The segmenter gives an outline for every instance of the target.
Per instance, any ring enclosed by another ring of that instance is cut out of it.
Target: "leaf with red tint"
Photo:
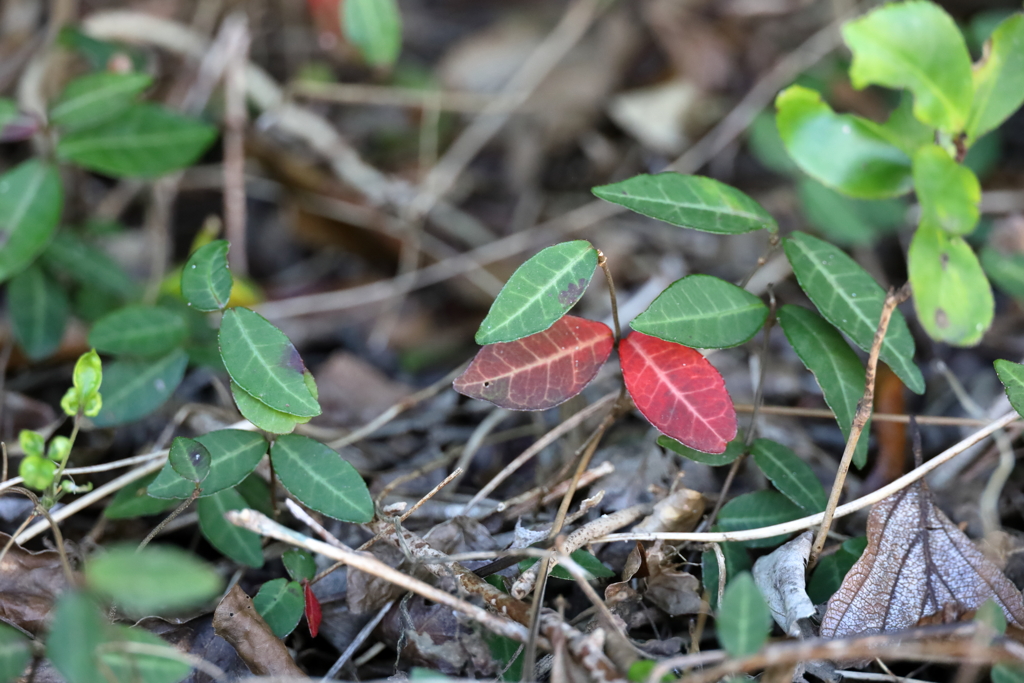
[[[304,579],[302,583],[304,589],[305,605],[304,610],[308,628],[311,636],[315,638],[317,636],[322,617],[322,613],[320,604],[311,587],[309,581]]]
[[[490,344],[481,348],[467,369],[453,383],[455,390],[469,397],[485,400],[510,410],[544,410],[557,405],[578,394],[596,375],[609,356],[613,346],[613,333],[602,323],[566,315],[544,331],[514,341]]]
[[[637,408],[658,430],[691,448],[710,453],[722,453],[738,432],[734,407],[722,377],[703,355],[691,348],[634,331],[619,344],[620,362],[626,387]]]

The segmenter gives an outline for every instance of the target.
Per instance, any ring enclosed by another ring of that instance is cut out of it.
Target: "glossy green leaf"
[[[224,240],[216,240],[196,250],[189,258],[182,271],[181,282],[181,292],[188,305],[205,312],[223,309],[229,301],[233,282],[228,266],[227,255],[230,244]]]
[[[980,216],[981,187],[978,179],[970,169],[957,163],[938,145],[930,144],[920,148],[913,157],[913,174],[916,193],[921,206],[921,223],[936,226],[953,235],[966,235],[973,231]]]
[[[951,236],[938,228],[922,222],[912,239],[908,253],[908,273],[914,294],[913,298],[919,321],[932,339],[958,346],[972,346],[977,344],[991,325],[994,317],[994,299],[990,286],[979,261],[971,248],[961,237]]]
[[[974,98],[966,127],[968,146],[987,132],[996,128],[1024,103],[1024,14],[1015,13],[1003,21],[992,33],[989,46],[983,59],[973,71]]]
[[[853,85],[859,89],[871,85],[880,85],[896,89],[907,88],[914,94],[914,114],[922,122],[951,134],[961,131],[966,124],[973,96],[970,57],[962,35],[952,18],[938,5],[928,1],[910,0],[906,2],[888,4],[843,25],[843,38],[854,55],[849,74]]]
[[[121,625],[110,625],[108,629],[108,642],[104,645],[100,659],[113,675],[115,683],[177,683],[187,677],[192,669],[189,663],[183,660],[175,648],[158,636],[140,627],[131,628]],[[145,645],[148,651],[143,653],[130,648],[135,644]],[[157,653],[161,650],[166,653],[162,657]]]
[[[276,509],[272,500],[270,487],[264,479],[256,473],[252,473],[235,487],[238,492],[242,494],[249,506],[265,515],[272,518],[276,513]]]
[[[53,240],[43,255],[43,260],[52,271],[69,277],[79,284],[95,288],[124,300],[134,297],[138,289],[135,284],[120,266],[104,252],[89,244],[67,231],[61,231]]]
[[[211,468],[209,476],[203,481],[201,497],[209,496],[239,484],[255,469],[267,450],[267,442],[259,433],[227,429],[208,433],[195,439],[209,450],[211,457]],[[193,493],[194,485],[181,477],[173,470],[168,461],[148,489],[148,494],[156,498],[167,499],[186,499]]]
[[[166,356],[152,360],[119,360],[112,363],[105,369],[105,379],[102,393],[103,403],[101,411],[92,420],[97,427],[109,427],[135,421],[150,414],[160,407],[173,393],[182,380],[188,361],[188,354],[179,348]]]
[[[242,416],[260,429],[273,434],[287,434],[292,432],[297,425],[308,422],[310,418],[301,418],[275,410],[258,400],[242,389],[232,380],[230,386],[235,403]]]
[[[214,547],[226,556],[241,564],[257,568],[263,566],[262,539],[258,534],[230,523],[223,517],[228,510],[241,510],[249,507],[240,493],[233,488],[228,488],[208,497],[197,500],[197,506],[200,528],[204,536]]]
[[[43,251],[52,238],[63,208],[63,188],[56,168],[39,160],[34,159],[24,162],[0,176],[0,282],[6,281],[31,264]]]
[[[345,38],[357,48],[367,63],[373,66],[388,67],[394,64],[401,50],[402,32],[402,22],[397,0],[346,0],[342,7],[342,27]]]
[[[300,356],[285,334],[257,313],[244,308],[232,308],[225,312],[221,322],[219,338],[222,359],[232,380],[248,393],[274,410],[301,417],[312,417],[320,414],[321,408],[304,381],[305,367]]]
[[[841,246],[858,246],[874,244],[882,235],[894,233],[904,222],[906,203],[898,199],[861,200],[848,197],[810,178],[804,177],[797,180],[797,196],[807,222],[821,232],[827,240]]]
[[[513,341],[545,330],[570,310],[586,291],[597,265],[597,251],[588,241],[578,240],[558,244],[544,249],[521,265],[502,288],[477,332],[475,338],[477,343],[483,345],[499,342]]]
[[[718,524],[723,531],[739,531],[769,526],[794,520],[804,516],[804,512],[781,493],[771,490],[760,490],[754,492],[740,495],[726,503],[720,510]],[[742,542],[746,547],[755,548],[769,547],[777,545],[787,539],[785,535]]]
[[[295,435],[285,435],[277,439],[271,449],[271,459],[275,473],[283,486],[303,504],[332,518],[359,523],[369,522],[374,516],[374,507],[367,486],[359,473],[336,452],[321,443],[307,437]]]
[[[63,160],[75,163],[87,169],[115,177],[156,177],[185,167],[195,162],[217,137],[217,131],[214,127],[157,105],[149,104],[136,104],[114,119],[98,126],[63,136],[57,144],[57,156]]]
[[[677,226],[720,234],[739,234],[761,229],[777,232],[778,226],[774,218],[755,201],[741,191],[711,178],[667,172],[655,175],[639,175],[617,183],[596,187],[591,190],[597,197],[623,206],[636,212]]]
[[[745,446],[744,440],[741,436],[729,442],[724,452],[719,454],[709,453],[695,450],[665,435],[660,435],[657,440],[658,445],[668,449],[688,459],[712,466],[722,466],[730,464],[744,452]]]
[[[284,552],[282,556],[282,561],[289,576],[295,581],[300,581],[304,579],[312,581],[316,574],[316,564],[312,555],[307,551],[293,548]]]
[[[267,623],[277,638],[283,638],[292,632],[298,624],[303,614],[305,601],[302,587],[298,582],[280,578],[265,582],[253,600],[254,607]]]
[[[733,579],[726,588],[721,606],[716,617],[717,637],[724,648],[732,657],[744,657],[758,652],[767,640],[772,624],[771,612],[749,572],[743,572]]]
[[[141,73],[119,73],[107,71],[102,71],[86,75],[69,82],[49,112],[50,124],[69,130],[76,130],[103,123],[117,117],[126,111],[141,93],[151,85],[152,79],[149,75]]]
[[[11,325],[15,336],[23,351],[33,360],[43,359],[53,354],[60,347],[69,313],[69,305],[65,291],[38,266],[33,264],[11,279],[8,286],[7,301]]]
[[[151,545],[138,552],[135,545],[126,544],[113,547],[101,554],[93,556],[86,562],[84,574],[88,586],[100,594],[110,597],[114,602],[129,613],[147,615],[174,611],[201,605],[219,593],[224,581],[210,566],[190,553],[170,546]]]
[[[894,145],[911,157],[921,146],[933,143],[935,138],[935,130],[918,120],[913,111],[913,96],[905,90],[896,109],[892,112],[887,120],[877,130]]]
[[[598,578],[610,578],[616,574],[606,567],[600,560],[590,553],[584,550],[575,550],[569,556],[588,574],[587,579],[592,580]],[[550,572],[552,577],[565,580],[574,580],[572,574],[566,569],[560,565],[555,565]],[[538,562],[538,558],[529,558],[519,562],[519,570],[524,571]]]
[[[980,261],[984,270],[993,284],[1000,289],[1014,298],[1024,300],[1024,253],[1004,253],[990,246],[984,246],[980,252]]]
[[[211,467],[211,456],[209,450],[198,441],[184,437],[177,437],[173,440],[169,450],[168,461],[171,467],[179,476],[193,484],[200,484],[208,477]]]
[[[726,568],[726,584],[742,572],[751,570],[750,555],[742,543],[724,542],[718,544],[724,556]],[[701,556],[701,571],[703,588],[708,593],[711,609],[718,609],[719,568],[716,553],[712,550],[705,550]],[[717,532],[723,530],[715,524],[710,531]]]
[[[751,447],[751,455],[759,468],[778,490],[808,514],[814,514],[824,511],[828,501],[827,493],[809,465],[802,460],[789,448],[774,441],[762,438],[754,441]]]
[[[182,343],[188,333],[185,320],[175,312],[163,307],[140,304],[133,304],[112,312],[96,322],[89,334],[88,343],[102,353],[148,358],[165,355]]]
[[[736,346],[747,341],[761,329],[768,315],[768,308],[760,298],[724,280],[708,275],[692,275],[676,281],[661,293],[650,306],[630,323],[631,327],[640,332],[694,348],[724,348]]]
[[[32,654],[31,641],[19,631],[5,624],[0,624],[0,683],[6,683],[19,677],[23,674]]]
[[[785,252],[801,287],[826,319],[845,333],[863,350],[869,351],[877,328],[885,298],[885,292],[854,260],[836,247],[801,232],[794,232],[784,240]],[[924,379],[913,360],[915,349],[914,341],[900,310],[893,313],[879,356],[913,392],[920,394],[924,392]]]
[[[75,590],[66,592],[59,597],[53,610],[50,632],[46,640],[46,655],[67,683],[108,683],[98,667],[97,649],[105,642],[109,625],[100,613],[99,606],[84,592]]]
[[[860,557],[866,547],[867,539],[863,536],[846,540],[835,553],[822,557],[812,574],[807,586],[808,596],[814,604],[825,604],[839,588],[848,572]]]
[[[912,188],[911,159],[901,149],[891,143],[878,124],[854,115],[834,113],[818,92],[795,84],[781,92],[776,99],[778,129],[788,152],[802,170],[820,182],[851,196],[867,199],[880,199],[904,194]]]
[[[147,488],[156,478],[159,473],[153,473],[120,489],[103,512],[104,517],[111,519],[124,519],[158,514],[176,505],[175,500],[159,499],[148,495]]]
[[[1024,418],[1024,366],[1007,360],[999,359],[993,363],[998,376],[1003,385],[1011,406]]]
[[[820,387],[826,403],[835,414],[844,438],[849,438],[858,402],[863,397],[865,388],[865,369],[860,359],[836,328],[812,311],[799,306],[786,304],[778,310],[778,320],[788,340],[805,366],[812,372]],[[853,456],[853,462],[859,469],[866,464],[870,427],[870,420],[866,425]]]

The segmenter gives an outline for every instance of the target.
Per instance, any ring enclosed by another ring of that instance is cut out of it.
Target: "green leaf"
[[[342,27],[345,39],[356,47],[366,62],[373,66],[382,67],[390,67],[395,63],[401,50],[402,24],[399,8],[396,0],[346,0],[342,8]]]
[[[171,500],[159,499],[148,495],[147,488],[157,477],[157,473],[153,473],[120,489],[103,512],[104,517],[111,519],[124,519],[158,514],[174,506],[175,502]]]
[[[591,191],[599,198],[623,206],[641,214],[678,226],[719,234],[739,234],[761,229],[777,232],[778,227],[775,219],[755,201],[741,191],[711,178],[667,172],[654,175],[642,174],[614,184],[595,187]]]
[[[198,441],[184,437],[175,437],[169,450],[168,462],[174,471],[184,479],[194,484],[200,484],[208,477],[211,467],[211,456],[209,450]]]
[[[307,551],[293,548],[284,552],[282,556],[283,563],[288,574],[293,580],[298,581],[304,579],[312,581],[316,574],[316,564],[312,555]]]
[[[777,129],[774,114],[769,110],[759,113],[747,130],[747,144],[752,155],[766,168],[777,173],[785,175],[794,175],[799,174],[799,169],[787,152]]]
[[[963,36],[953,20],[941,7],[931,2],[912,0],[907,2],[888,4],[844,25],[841,32],[853,55],[850,76],[853,87],[860,89],[870,85],[880,85],[896,89],[907,88],[914,94],[914,114],[922,122],[951,134],[960,132],[966,124],[973,96],[970,58]]]
[[[270,487],[265,480],[256,473],[252,473],[236,486],[236,490],[242,494],[249,506],[267,516],[273,518],[277,512],[272,500]]]
[[[759,651],[766,641],[770,631],[772,622],[771,612],[749,572],[743,572],[729,583],[725,591],[722,604],[716,617],[718,639],[726,651],[733,657],[746,657]]]
[[[115,119],[96,127],[66,135],[57,144],[58,158],[75,163],[87,169],[115,177],[157,177],[193,164],[217,137],[217,130],[213,127],[160,106],[151,104],[136,104]]]
[[[885,298],[885,292],[857,263],[838,248],[801,232],[793,232],[784,242],[785,252],[801,287],[826,319],[845,333],[863,350],[869,351],[878,325]],[[913,360],[915,349],[914,341],[900,310],[893,313],[879,356],[913,392],[920,394],[924,389],[924,379]]]
[[[921,223],[936,226],[953,235],[966,235],[973,231],[980,216],[981,187],[977,178],[971,170],[957,163],[939,145],[931,144],[920,148],[913,157],[913,173],[916,193],[921,206]]]
[[[791,521],[804,516],[803,511],[782,494],[771,490],[762,490],[738,496],[723,505],[719,513],[718,524],[723,531],[739,531],[759,528]],[[775,546],[787,539],[784,534],[769,538],[746,541],[742,544],[749,548],[758,548]]]
[[[53,166],[34,159],[25,162],[0,176],[0,282],[6,281],[31,264],[49,243],[60,218],[63,206],[63,190],[58,172]]]
[[[992,282],[997,287],[1014,298],[1024,300],[1024,253],[1014,253],[1006,254],[990,246],[985,245],[980,251],[980,261],[985,271]]]
[[[587,580],[593,580],[597,578],[608,578],[614,576],[614,572],[610,570],[599,560],[589,552],[581,550],[571,552],[570,557],[586,571],[588,575]],[[564,580],[574,580],[572,574],[562,566],[556,564],[551,571],[552,577]],[[538,562],[538,558],[528,558],[519,563],[520,570],[524,571]]]
[[[814,604],[822,604],[828,601],[839,588],[848,572],[860,557],[863,552],[867,542],[866,537],[859,537],[846,540],[839,550],[832,554],[823,557],[815,568],[807,587],[808,596]]]
[[[152,79],[149,75],[141,73],[119,73],[103,71],[86,75],[71,81],[66,87],[49,113],[50,123],[68,130],[76,130],[106,122],[120,115],[130,107],[138,96],[151,85]]]
[[[778,129],[788,152],[802,170],[822,183],[851,196],[867,199],[880,199],[904,194],[912,188],[911,160],[901,149],[890,142],[878,124],[854,115],[834,113],[818,92],[795,84],[781,92],[776,99]]]
[[[839,245],[859,246],[872,244],[882,235],[894,232],[903,224],[906,211],[906,202],[897,199],[861,200],[850,198],[810,178],[804,177],[797,181],[797,195],[804,215],[808,223],[821,232],[829,241]]]
[[[657,440],[658,445],[668,449],[688,459],[711,466],[722,466],[730,464],[740,456],[745,451],[745,443],[742,436],[738,437],[728,443],[724,452],[720,454],[707,453],[690,448],[670,437],[661,434]]]
[[[544,249],[521,265],[502,288],[477,332],[474,340],[481,345],[516,340],[547,329],[571,309],[586,291],[597,265],[597,251],[588,241],[578,240],[558,244]]]
[[[301,418],[275,410],[260,401],[239,387],[235,382],[231,380],[230,387],[235,403],[242,416],[260,429],[273,434],[287,434],[292,432],[297,425],[308,422],[310,418]]]
[[[826,403],[835,414],[839,426],[845,439],[849,439],[858,402],[863,397],[865,388],[865,369],[860,359],[838,331],[817,314],[802,307],[788,304],[781,307],[778,312],[778,320],[788,340],[805,366],[811,371],[820,387]],[[865,427],[853,457],[854,464],[860,469],[866,464],[870,427],[870,420]]]
[[[994,300],[990,285],[973,250],[961,237],[951,236],[937,227],[922,222],[912,239],[908,253],[908,274],[913,290],[915,307],[920,323],[933,339],[958,346],[972,346],[977,344],[991,325],[994,317]]]
[[[292,632],[298,624],[303,614],[304,608],[304,599],[303,590],[298,582],[280,578],[264,583],[252,601],[257,611],[269,625],[275,636],[283,638]]]
[[[648,308],[631,322],[631,327],[640,332],[694,348],[725,348],[739,345],[752,338],[763,325],[768,315],[768,308],[760,298],[724,280],[708,275],[692,275],[676,281],[660,294]]]
[[[277,439],[271,449],[271,459],[275,473],[283,486],[303,504],[330,517],[344,521],[363,523],[369,522],[374,516],[373,502],[366,485],[359,473],[337,453],[323,444],[304,436],[286,435]]]
[[[754,441],[751,448],[751,454],[756,464],[778,490],[809,514],[814,514],[825,511],[828,501],[828,495],[811,468],[790,449],[784,445],[762,438]]]
[[[48,357],[58,349],[63,336],[69,312],[69,305],[65,291],[34,264],[12,278],[8,286],[8,296],[7,300],[11,326],[21,348],[31,359],[36,360]]]
[[[98,605],[84,592],[75,590],[66,592],[58,598],[53,611],[50,632],[47,639],[46,655],[54,666],[68,683],[108,683],[97,663],[97,648],[105,642],[109,626],[100,613]]]
[[[43,255],[43,259],[52,272],[66,275],[81,285],[86,285],[118,297],[122,300],[133,298],[138,288],[120,266],[102,251],[83,241],[67,231],[63,231],[56,236]]]
[[[187,334],[187,327],[184,319],[175,312],[163,307],[140,304],[133,304],[122,308],[103,317],[95,323],[88,337],[88,343],[102,353],[147,358],[165,355],[182,343]]]
[[[899,148],[911,157],[921,146],[932,143],[936,137],[934,129],[924,124],[913,115],[913,96],[908,92],[904,92],[896,109],[892,112],[887,120],[878,129],[891,143]]]
[[[994,665],[991,669],[990,676],[992,683],[1024,683],[1024,665],[1013,663],[1000,663]]]
[[[200,528],[203,534],[214,547],[226,556],[241,564],[256,568],[263,567],[262,539],[258,534],[230,523],[223,517],[228,510],[241,510],[249,507],[240,493],[233,488],[228,488],[208,497],[198,499],[197,506]]]
[[[320,414],[321,408],[304,381],[305,367],[300,356],[285,334],[257,313],[244,308],[232,308],[224,313],[218,337],[223,361],[232,380],[254,397],[274,410],[301,417],[312,417]]]
[[[135,421],[150,414],[162,405],[173,393],[182,380],[188,361],[187,353],[177,348],[165,357],[149,361],[121,360],[111,363],[105,371],[102,411],[92,420],[97,427],[109,427]]]
[[[998,376],[1004,387],[1011,406],[1024,418],[1024,366],[1007,360],[1000,359],[993,362]]]
[[[267,442],[259,433],[226,429],[208,433],[195,439],[209,450],[211,457],[211,470],[209,476],[203,481],[201,497],[209,496],[237,485],[253,472],[267,450]],[[168,462],[148,489],[148,494],[154,498],[169,499],[184,499],[190,497],[195,486],[179,476]]]
[[[187,677],[192,669],[191,665],[182,659],[179,652],[175,648],[158,636],[139,627],[130,628],[122,625],[112,625],[108,627],[109,638],[102,651],[100,659],[113,674],[116,683],[177,683]],[[118,648],[122,645],[140,644],[152,648],[159,648],[166,652],[166,656],[161,656],[152,651],[144,653],[136,652],[125,647]]]
[[[101,594],[109,597],[127,612],[138,615],[146,615],[176,611],[200,605],[219,593],[224,581],[209,565],[195,558],[193,554],[168,546],[151,545],[138,552],[134,545],[119,545],[91,558],[86,562],[84,574],[89,587]]]
[[[983,625],[995,633],[1004,634],[1007,627],[1007,621],[1006,616],[999,605],[994,599],[990,598],[977,607],[974,619],[979,625]]]
[[[492,657],[500,663],[502,672],[500,676],[501,681],[512,683],[520,681],[522,677],[522,645],[510,638],[491,633],[484,635]]]
[[[973,70],[973,81],[974,97],[966,127],[968,146],[987,132],[996,128],[1024,103],[1024,14],[1015,13],[1003,21],[992,34],[989,47],[982,61]]]
[[[207,312],[224,309],[230,298],[233,280],[228,268],[227,255],[230,244],[224,240],[216,240],[198,249],[190,256],[183,269],[181,279],[181,289],[182,295],[189,305],[200,311]]]
[[[0,683],[6,683],[19,677],[23,674],[26,666],[32,655],[31,642],[19,631],[5,624],[0,624]]]
[[[724,542],[718,544],[722,551],[725,560],[726,570],[726,584],[742,572],[750,570],[751,564],[748,552],[742,543]],[[719,568],[716,553],[712,550],[706,550],[701,557],[701,571],[703,587],[708,594],[711,608],[715,610],[718,606]],[[716,525],[710,529],[714,532],[718,532],[722,529]]]

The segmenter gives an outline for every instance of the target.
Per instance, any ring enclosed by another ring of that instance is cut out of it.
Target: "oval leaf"
[[[302,582],[305,602],[304,608],[304,612],[311,637],[317,637],[319,628],[322,620],[322,611],[320,603],[311,586],[308,580]]]
[[[906,193],[912,188],[911,160],[903,151],[891,143],[874,122],[852,115],[834,113],[818,92],[795,84],[781,92],[776,99],[778,129],[788,152],[801,169],[821,183],[855,197],[870,199],[891,197]]]
[[[592,192],[599,198],[623,206],[641,214],[681,227],[719,234],[739,234],[761,229],[777,232],[778,226],[773,217],[755,201],[741,191],[711,178],[668,172],[655,175],[642,174],[620,182],[593,188]]]
[[[100,659],[113,675],[112,679],[121,683],[127,683],[131,681],[143,681],[147,683],[178,683],[188,677],[192,667],[188,662],[177,658],[177,651],[167,642],[158,636],[140,628],[131,628],[120,625],[111,625],[108,631],[107,647],[103,649]],[[152,648],[162,648],[167,654],[161,655],[151,651],[143,652],[127,650],[122,645],[139,644]]]
[[[994,319],[994,300],[990,285],[976,256],[971,248],[961,237],[951,236],[939,228],[922,223],[912,239],[908,254],[908,273],[914,294],[914,301],[919,321],[933,339],[958,346],[972,346],[978,344]]]
[[[241,510],[249,507],[242,495],[233,488],[228,488],[208,497],[198,499],[197,506],[200,528],[206,539],[218,550],[226,556],[241,564],[257,568],[263,566],[262,540],[258,534],[230,523],[223,517],[228,510]]]
[[[840,333],[819,315],[802,307],[788,304],[781,307],[778,312],[778,320],[788,340],[805,366],[811,371],[819,385],[826,403],[836,416],[837,421],[845,439],[849,438],[857,405],[865,392],[865,369],[859,358]],[[853,456],[854,464],[860,469],[866,464],[868,444],[869,440],[862,435]],[[864,428],[864,434],[870,433],[870,420]]]
[[[1003,385],[1011,406],[1024,418],[1024,366],[1000,358],[993,363],[998,376]]]
[[[311,418],[301,418],[275,410],[253,397],[238,386],[235,382],[231,381],[230,385],[233,398],[238,409],[242,416],[260,429],[273,434],[287,434],[292,432],[297,425],[308,422]]]
[[[716,620],[718,638],[725,650],[733,657],[744,657],[757,653],[767,640],[772,624],[771,613],[754,580],[749,572],[742,572],[727,585]]]
[[[802,212],[808,223],[822,233],[828,241],[842,246],[874,244],[881,235],[894,233],[903,223],[906,212],[906,203],[898,199],[864,200],[850,198],[808,177],[802,177],[797,182],[797,194]]]
[[[253,604],[257,611],[269,625],[275,636],[283,638],[292,632],[298,624],[303,614],[305,601],[302,587],[298,582],[280,578],[265,582],[253,600]]]
[[[342,9],[342,27],[345,38],[357,48],[367,63],[373,66],[392,66],[397,59],[401,49],[402,29],[401,15],[396,0],[345,0]]]
[[[293,548],[285,552],[282,556],[282,560],[286,570],[290,577],[296,581],[306,580],[310,581],[316,576],[316,565],[313,556],[307,551]]]
[[[711,466],[722,466],[730,464],[744,452],[746,446],[743,439],[739,438],[731,440],[723,453],[707,453],[690,448],[667,436],[662,435],[657,438],[657,444],[687,458]]]
[[[153,473],[120,489],[103,512],[103,516],[109,519],[124,519],[157,514],[166,510],[175,505],[174,500],[159,499],[148,495],[147,488],[157,477],[159,473]]]
[[[306,369],[296,349],[282,332],[260,315],[246,308],[233,308],[225,312],[220,326],[219,340],[222,359],[231,379],[249,394],[274,410],[301,417],[312,417],[320,414],[321,410],[304,379]]]
[[[837,552],[823,557],[815,568],[807,586],[807,593],[812,602],[817,605],[826,603],[839,588],[847,574],[863,553],[867,543],[867,538],[862,536],[846,540]]]
[[[990,246],[984,246],[980,253],[980,260],[984,270],[994,285],[1014,298],[1024,300],[1024,253],[1011,253],[1005,254],[997,249]]]
[[[877,328],[885,298],[885,292],[855,261],[838,248],[801,232],[794,232],[784,240],[784,248],[800,286],[826,319],[846,334],[863,350],[869,351]],[[902,313],[897,309],[893,314],[879,356],[913,392],[920,394],[924,392],[924,379],[913,360],[915,345]]]
[[[74,590],[63,593],[53,606],[52,625],[46,641],[46,656],[68,683],[108,683],[97,664],[97,648],[105,642],[108,625],[93,598],[82,591]]]
[[[254,471],[260,460],[267,451],[267,442],[259,433],[236,430],[219,430],[197,437],[195,440],[207,448],[211,455],[210,475],[203,481],[201,497],[209,496],[223,490],[237,485]],[[186,499],[193,493],[194,485],[177,474],[168,462],[147,490],[150,496],[163,499]]]
[[[738,496],[725,504],[720,511],[718,523],[722,531],[738,531],[759,528],[792,521],[803,516],[803,511],[782,494],[771,490],[762,490]],[[744,546],[752,548],[771,547],[779,544],[786,540],[785,534],[765,539],[759,539],[743,542]]]
[[[789,448],[776,442],[762,438],[754,441],[751,447],[751,453],[758,467],[779,491],[809,514],[814,514],[825,511],[828,501],[828,495],[810,467]]]
[[[660,431],[689,447],[709,453],[724,453],[728,443],[738,434],[735,411],[721,375],[698,351],[634,331],[619,344],[620,361],[626,388],[640,412]]]
[[[513,274],[497,296],[475,336],[476,342],[481,345],[513,341],[547,329],[573,307],[586,291],[597,265],[597,251],[588,241],[578,240],[563,243],[546,248],[521,265]]]
[[[0,682],[5,683],[20,677],[24,673],[25,667],[32,655],[31,644],[28,638],[15,629],[5,624],[0,624]]]
[[[216,240],[196,250],[189,258],[182,271],[181,282],[182,295],[189,305],[200,311],[208,312],[224,309],[230,298],[233,280],[228,268],[227,254],[229,249],[229,243],[224,240]]]
[[[156,177],[185,167],[197,160],[216,138],[217,130],[213,127],[160,106],[151,104],[136,104],[114,119],[96,127],[66,135],[57,144],[57,157],[77,164],[87,169],[115,177]]]
[[[114,118],[126,111],[140,94],[151,85],[152,79],[149,75],[141,73],[118,73],[107,71],[100,71],[80,77],[70,82],[61,94],[49,113],[50,123],[68,130],[80,129],[99,124]]]
[[[741,573],[751,569],[751,564],[748,552],[742,544],[731,542],[718,543],[725,558],[726,572],[726,584]],[[712,549],[702,552],[701,559],[701,570],[703,589],[708,592],[711,608],[718,609],[719,569],[716,554]],[[722,529],[716,525],[710,529],[714,532],[718,532]]]
[[[614,342],[612,331],[602,323],[565,315],[546,330],[512,342],[490,344],[481,348],[465,372],[455,379],[453,386],[461,394],[490,402],[509,410],[544,410],[555,406],[578,394],[596,375],[610,355]]]
[[[373,518],[374,508],[367,486],[359,473],[337,453],[323,444],[303,436],[286,435],[277,439],[271,449],[271,460],[276,474],[283,486],[303,504],[332,518],[359,523],[369,522]]]
[[[57,235],[44,253],[43,260],[51,270],[68,276],[80,285],[93,287],[124,300],[134,297],[137,290],[136,285],[120,266],[103,251],[83,241],[73,234],[64,231]]]
[[[92,422],[98,427],[109,427],[137,420],[153,412],[167,400],[181,382],[188,362],[188,354],[179,348],[164,357],[150,361],[115,361],[103,369],[102,409]]]
[[[187,327],[184,319],[175,312],[163,307],[138,304],[126,306],[105,316],[96,322],[89,334],[88,341],[97,351],[117,355],[127,355],[139,357],[152,357],[166,354],[182,342],[187,334]]]
[[[896,89],[907,88],[914,94],[914,114],[920,121],[949,133],[958,133],[964,128],[971,105],[973,93],[970,57],[962,35],[952,18],[939,6],[931,2],[913,0],[908,2],[888,4],[843,25],[842,34],[853,55],[850,76],[853,86],[860,89],[870,85],[880,85]]]
[[[973,231],[980,216],[981,187],[977,177],[972,170],[957,163],[939,145],[929,144],[920,148],[913,156],[913,174],[916,192],[921,208],[920,223],[936,226],[953,235],[966,235]]]
[[[33,265],[27,268],[12,279],[8,286],[8,308],[12,329],[22,349],[31,359],[36,360],[48,357],[58,349],[63,336],[69,312],[69,304],[64,289],[55,282],[38,266]]]
[[[966,143],[970,145],[981,136],[997,127],[1024,103],[1024,14],[1015,13],[998,25],[993,32],[982,60],[973,70],[973,81],[974,95],[971,110],[966,127],[968,137]]]
[[[54,167],[36,160],[28,160],[0,176],[0,283],[6,281],[29,265],[48,245],[60,218],[63,206],[63,190],[58,172]]]
[[[642,333],[695,348],[726,348],[736,346],[750,340],[763,325],[768,315],[768,308],[760,298],[728,282],[709,275],[692,275],[676,281],[660,294],[648,308],[631,322],[631,328]]]
[[[173,470],[184,479],[194,484],[202,483],[208,477],[211,467],[211,456],[209,450],[198,441],[184,437],[176,437],[172,442],[169,452],[168,461]]]

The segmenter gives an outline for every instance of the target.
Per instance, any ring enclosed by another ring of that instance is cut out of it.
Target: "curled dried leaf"
[[[264,676],[306,677],[292,658],[282,640],[276,637],[269,626],[255,609],[252,599],[236,584],[221,601],[215,610],[213,624],[216,633],[230,643],[254,675]]]

